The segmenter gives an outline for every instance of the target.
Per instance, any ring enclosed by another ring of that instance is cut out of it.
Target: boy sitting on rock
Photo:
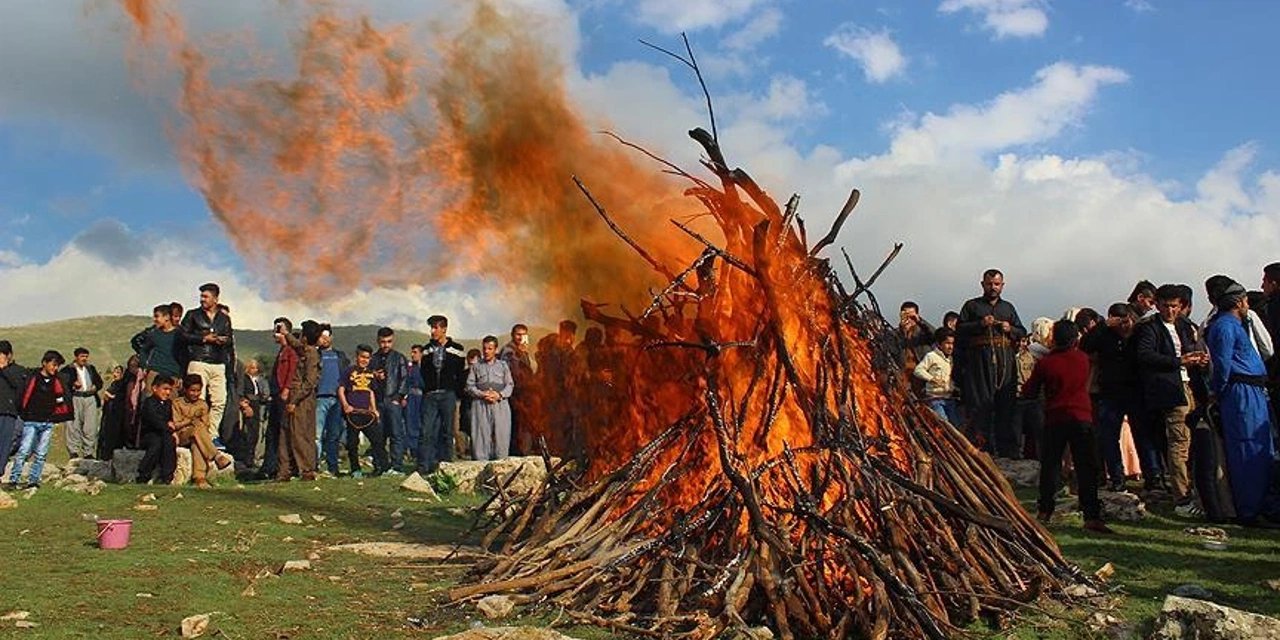
[[[212,464],[221,470],[231,465],[233,461],[231,456],[216,449],[209,431],[210,409],[203,397],[203,382],[199,375],[189,374],[183,380],[183,395],[173,402],[173,434],[175,446],[190,446],[193,462],[192,475],[195,487],[208,490],[211,486],[207,480],[208,467]]]

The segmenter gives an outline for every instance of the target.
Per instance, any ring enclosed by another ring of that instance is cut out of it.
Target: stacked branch
[[[832,242],[857,201],[856,191],[832,229],[814,248],[807,247],[794,196],[783,209],[741,170],[729,169],[712,134],[696,129],[690,135],[706,149],[705,166],[720,179],[718,188],[698,180],[688,192],[706,205],[720,239],[677,223],[703,250],[684,270],[661,265],[613,224],[615,231],[668,281],[641,316],[612,317],[584,301],[587,318],[630,332],[641,344],[626,357],[623,400],[596,408],[606,414],[591,442],[591,468],[557,467],[534,493],[513,503],[483,541],[496,554],[449,594],[455,602],[505,592],[524,602],[553,605],[576,619],[645,636],[711,638],[728,629],[767,625],[782,637],[944,638],[980,617],[997,623],[1020,607],[1087,578],[1064,560],[1049,534],[1022,509],[998,469],[955,430],[912,399],[898,371],[898,342],[880,314],[856,301],[871,281],[847,290],[819,251]]]

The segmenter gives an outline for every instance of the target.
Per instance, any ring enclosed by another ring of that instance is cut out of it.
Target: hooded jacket
[[[74,419],[74,413],[70,388],[59,374],[47,376],[41,371],[37,371],[29,377],[20,400],[20,413],[23,421],[30,422],[60,423]]]

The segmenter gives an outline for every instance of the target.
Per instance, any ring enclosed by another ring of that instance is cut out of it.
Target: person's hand
[[[992,315],[988,315],[983,317],[982,322],[983,327],[990,327],[994,325],[996,321],[995,317]]]
[[[1180,359],[1181,366],[1194,366],[1200,364],[1200,358],[1199,354],[1191,353],[1186,353]]]
[[[407,397],[403,397],[396,401],[397,405],[401,407],[407,407]]]
[[[206,333],[202,338],[202,342],[206,344],[215,343],[218,339],[218,337],[211,333]]]
[[[73,383],[73,388],[76,390],[80,390],[82,387],[82,385],[78,378]]]
[[[349,404],[343,402],[342,410],[344,414],[349,414],[353,412],[353,407]]]
[[[1007,333],[1011,333],[1011,325],[1008,321],[1004,321],[999,323],[1000,328],[1002,332]]]
[[[287,402],[289,398],[289,390],[290,389],[286,388],[281,390],[280,395],[280,400]]]
[[[296,409],[296,405],[292,403],[287,403],[285,408],[288,415],[293,415]]]

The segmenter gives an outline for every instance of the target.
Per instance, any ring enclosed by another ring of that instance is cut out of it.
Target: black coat
[[[1099,395],[1109,398],[1132,398],[1140,390],[1132,335],[1127,339],[1110,327],[1105,325],[1099,327],[1082,338],[1080,346],[1082,351],[1096,357],[1097,375]]]
[[[81,392],[75,390],[74,386],[77,379],[77,372],[74,364],[68,364],[59,371],[59,375],[63,382],[67,387],[69,391],[70,397]],[[88,367],[90,382],[94,385],[96,402],[101,407],[101,396],[97,393],[105,390],[104,382],[96,368],[93,364],[89,364]]]
[[[438,390],[446,390],[461,394],[466,378],[466,352],[462,345],[447,337],[445,345],[440,345],[432,341],[426,345],[419,367],[419,380],[413,381],[426,393]],[[440,349],[444,350],[443,366],[439,372],[435,369],[434,362],[435,354]]]
[[[9,365],[0,370],[0,415],[19,416],[19,403],[21,395],[25,389],[27,378],[29,374],[26,369],[10,361]]]
[[[211,320],[203,308],[198,307],[187,311],[179,326],[179,339],[186,347],[187,362],[196,361],[212,364],[225,364],[229,361],[234,346],[232,325],[230,317],[219,309]],[[224,345],[203,342],[204,335],[211,334],[228,338],[228,342]]]
[[[1181,374],[1181,362],[1175,353],[1172,337],[1160,317],[1156,314],[1139,322],[1132,337],[1144,405],[1149,410],[1164,410],[1187,405]],[[1179,317],[1175,324],[1184,355],[1196,342],[1196,329],[1187,319]]]

